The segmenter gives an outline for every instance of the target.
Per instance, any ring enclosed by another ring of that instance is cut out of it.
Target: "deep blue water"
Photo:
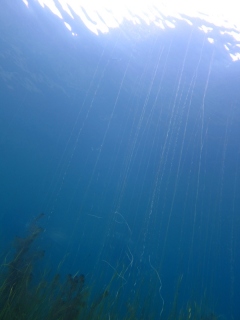
[[[164,298],[163,318],[167,316],[172,306],[179,277],[182,277],[179,299],[179,309],[184,308],[188,301],[194,301],[226,319],[240,319],[238,302],[240,282],[240,235],[239,231],[240,187],[240,63],[233,63],[222,47],[223,40],[215,27],[216,44],[209,44],[206,35],[198,30],[201,21],[195,20],[192,27],[180,21],[174,29],[161,30],[152,26],[132,26],[126,23],[104,35],[95,36],[78,20],[74,26],[79,37],[72,37],[55,16],[33,3],[28,11],[19,0],[18,5],[5,2],[2,6],[0,45],[0,121],[1,255],[6,255],[15,236],[24,236],[31,220],[42,211],[46,217],[41,221],[44,231],[38,244],[46,249],[45,262],[41,262],[40,267],[48,266],[53,274],[61,263],[61,274],[84,273],[88,283],[96,282],[99,290],[108,284],[115,271],[124,278],[123,288],[126,301],[134,297],[136,286],[144,280],[143,291],[153,289],[151,309],[159,315]]]

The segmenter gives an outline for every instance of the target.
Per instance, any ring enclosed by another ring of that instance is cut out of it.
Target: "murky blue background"
[[[210,45],[207,36],[198,29],[202,22],[195,19],[193,27],[178,21],[175,29],[162,30],[153,26],[134,26],[126,22],[118,29],[112,30],[107,34],[95,36],[76,18],[74,29],[78,37],[73,37],[57,17],[33,2],[28,10],[20,1],[13,3],[5,1],[1,6],[0,65],[0,209],[1,252],[3,257],[8,251],[15,236],[24,236],[31,220],[41,212],[46,214],[41,223],[45,230],[38,244],[46,249],[45,261],[37,268],[43,268],[46,264],[54,273],[60,263],[62,274],[84,273],[89,284],[98,280],[99,289],[107,284],[116,270],[120,273],[124,269],[124,287],[126,300],[134,296],[136,283],[146,281],[150,288],[155,286],[152,309],[161,310],[160,288],[164,303],[163,316],[171,309],[178,280],[181,276],[179,309],[189,301],[201,303],[226,319],[239,319],[238,302],[240,282],[239,268],[240,235],[239,231],[240,187],[240,65],[231,61],[222,44],[226,40],[214,29],[216,44]]]

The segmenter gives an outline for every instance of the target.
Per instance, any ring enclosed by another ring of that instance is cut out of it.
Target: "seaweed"
[[[30,225],[28,233],[25,238],[16,238],[13,246],[14,248],[11,259],[6,258],[3,265],[4,271],[0,275],[0,320],[36,320],[40,319],[53,320],[75,320],[82,319],[86,320],[117,319],[129,320],[138,319],[159,319],[159,314],[155,314],[154,302],[156,297],[155,287],[156,283],[144,278],[139,282],[137,287],[130,293],[125,286],[127,281],[122,275],[124,272],[117,272],[117,269],[108,283],[103,285],[90,299],[90,287],[86,285],[85,277],[83,274],[67,275],[63,282],[59,273],[54,276],[50,282],[45,279],[49,278],[47,272],[37,281],[33,281],[33,272],[36,261],[44,257],[44,251],[39,249],[34,246],[35,240],[43,233],[43,228],[38,226],[39,220],[45,215],[39,214]],[[176,288],[175,297],[169,315],[163,316],[161,311],[160,319],[177,320],[183,320],[187,319],[196,320],[214,320],[218,317],[211,311],[203,309],[203,304],[192,303],[188,302],[186,306],[179,311],[178,308],[178,300],[180,293],[180,286],[182,277],[180,277]],[[128,297],[133,294],[132,300]]]
[[[78,319],[79,315],[84,307],[87,305],[85,300],[86,294],[83,290],[85,279],[84,275],[77,275],[73,276],[69,274],[64,284],[62,286],[58,280],[58,285],[55,278],[53,285],[55,288],[52,290],[56,293],[52,296],[54,297],[49,314],[48,318],[52,320],[73,320]]]
[[[15,243],[14,241],[15,252],[12,260],[4,265],[7,269],[4,275],[2,276],[3,280],[0,289],[0,319],[19,319],[24,318],[25,313],[29,310],[29,299],[31,295],[30,289],[30,285],[32,278],[32,271],[34,262],[38,259],[44,256],[44,251],[37,250],[36,252],[30,250],[33,243],[40,234],[42,233],[43,229],[37,225],[38,220],[44,216],[41,214],[35,218],[30,226],[28,236],[25,238],[16,238]]]

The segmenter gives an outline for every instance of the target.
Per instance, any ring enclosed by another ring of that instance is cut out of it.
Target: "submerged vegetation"
[[[118,274],[114,275],[107,287],[94,297],[90,297],[90,286],[85,284],[85,277],[83,274],[77,275],[67,275],[63,282],[58,272],[51,281],[47,281],[45,276],[37,281],[33,277],[33,269],[37,261],[44,257],[44,251],[34,248],[34,242],[44,230],[38,226],[39,220],[43,217],[43,213],[34,219],[30,226],[28,235],[24,238],[17,238],[14,244],[14,252],[11,257],[6,257],[1,269],[0,298],[0,319],[3,320],[27,319],[32,320],[45,319],[49,320],[102,319],[122,319],[126,320],[137,319],[159,319],[159,315],[154,314],[154,309],[151,304],[151,294],[152,290],[148,290],[144,303],[141,303],[141,288],[139,288],[133,301],[125,301],[126,309],[123,313],[119,303],[121,293],[119,289],[115,294],[111,293],[112,285]],[[188,303],[184,310],[178,311],[177,305],[181,280],[180,277],[172,306],[172,310],[165,319],[170,320],[182,320],[186,319],[203,320],[214,320],[218,317],[212,313],[203,314],[202,309],[196,303],[192,304]]]

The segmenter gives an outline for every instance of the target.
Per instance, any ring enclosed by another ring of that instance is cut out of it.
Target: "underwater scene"
[[[64,0],[3,0],[0,5],[0,267],[0,320],[72,320],[83,319],[130,320],[134,319],[149,320],[240,320],[240,141],[240,28],[213,23],[203,15],[196,17],[181,13],[176,14],[156,5],[143,10],[139,3],[135,11],[128,3],[123,11],[119,0],[115,8],[101,7],[99,3]]]

